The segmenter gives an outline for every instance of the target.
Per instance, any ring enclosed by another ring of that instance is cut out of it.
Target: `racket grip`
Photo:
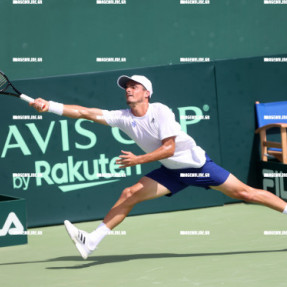
[[[29,103],[33,103],[34,101],[34,99],[24,94],[22,94],[20,95],[20,99],[21,99]]]

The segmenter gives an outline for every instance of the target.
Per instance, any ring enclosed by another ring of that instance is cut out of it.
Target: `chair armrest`
[[[272,124],[269,124],[256,129],[255,132],[256,133],[260,133],[260,131],[264,130],[268,130],[268,129],[276,127],[281,128],[287,128],[287,123],[276,123]]]

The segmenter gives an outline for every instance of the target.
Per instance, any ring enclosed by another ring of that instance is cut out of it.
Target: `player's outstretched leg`
[[[260,189],[253,188],[245,184],[236,178],[234,175],[230,174],[226,181],[222,184],[218,186],[211,186],[212,189],[218,190],[222,192],[229,197],[249,202],[261,204],[268,207],[281,212],[287,213],[287,203],[272,193],[268,191]]]
[[[101,240],[116,226],[122,222],[136,204],[143,201],[158,198],[171,192],[162,185],[151,179],[147,177],[142,177],[139,182],[132,186],[124,189],[120,197],[104,219],[97,229],[90,233],[88,233],[75,227],[72,223],[67,220],[64,222],[67,231],[72,240],[75,244],[82,257],[85,259],[90,255],[92,251],[96,249]]]

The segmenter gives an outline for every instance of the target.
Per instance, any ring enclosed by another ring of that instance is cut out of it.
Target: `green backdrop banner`
[[[220,145],[222,153],[222,162],[223,166],[244,181],[254,186],[261,187],[260,167],[258,164],[260,160],[259,147],[259,135],[253,134],[257,126],[255,108],[255,101],[264,102],[281,101],[286,100],[287,81],[286,83],[287,69],[286,54],[272,57],[272,63],[269,57],[261,57],[245,59],[218,61],[216,63],[216,77],[218,101],[218,113],[220,122],[219,126],[220,134]],[[234,201],[226,198],[226,202]]]
[[[271,192],[275,194],[279,197],[286,201],[287,201],[287,165],[279,163],[280,162],[272,161],[264,162],[262,161],[259,166],[260,168],[258,172],[260,179],[260,183],[262,184],[262,188]]]
[[[96,124],[83,119],[75,120],[62,117],[52,114],[38,114],[24,102],[12,97],[3,97],[1,107],[0,152],[2,190],[11,195],[24,197],[27,201],[28,226],[33,226],[60,223],[65,219],[76,221],[102,218],[112,206],[124,188],[133,184],[141,177],[160,165],[155,163],[125,169],[126,177],[116,177],[102,176],[108,173],[118,173],[119,169],[114,163],[122,148],[137,154],[143,153],[129,138],[117,129]],[[216,162],[221,163],[219,140],[217,105],[213,62],[202,64],[169,66],[114,72],[96,73],[21,81],[14,82],[20,90],[32,97],[39,97],[60,102],[107,109],[126,108],[124,91],[117,87],[116,80],[122,74],[143,74],[150,78],[154,85],[153,101],[158,101],[168,105],[172,109],[181,125],[209,154]],[[223,204],[223,197],[219,192],[191,187],[172,198],[164,198],[142,203],[135,207],[131,214],[137,214],[203,207]],[[196,115],[200,119],[189,119]]]
[[[254,104],[257,99],[262,102],[286,100],[286,78],[287,66],[285,62],[266,62],[263,57],[243,59],[137,69],[18,81],[14,84],[22,91],[32,97],[39,97],[60,102],[107,109],[126,108],[124,92],[116,86],[116,79],[122,74],[145,74],[153,83],[154,89],[153,102],[162,102],[172,109],[183,130],[192,136],[201,147],[205,149],[211,158],[244,181],[255,187],[261,187],[262,181],[259,173],[259,147],[258,138],[254,133],[256,126]],[[104,217],[124,188],[133,184],[140,178],[160,164],[152,163],[125,169],[126,177],[110,177],[106,173],[120,173],[115,161],[121,150],[128,150],[136,154],[143,153],[127,136],[115,128],[99,125],[83,119],[74,120],[46,113],[42,114],[35,113],[26,103],[10,97],[2,97],[1,102],[0,156],[2,192],[8,195],[25,198],[27,202],[28,226],[46,225],[60,223],[65,219],[75,221],[99,219]],[[191,187],[171,198],[162,198],[138,204],[130,214],[138,214],[213,206],[235,201],[215,191]],[[285,59],[286,55],[280,55],[279,59]]]

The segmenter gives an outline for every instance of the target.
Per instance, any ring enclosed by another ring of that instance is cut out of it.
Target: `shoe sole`
[[[77,235],[73,234],[70,227],[73,226],[72,223],[67,220],[65,220],[64,223],[66,230],[69,236],[75,245],[76,247],[83,259],[87,259],[89,254],[87,254],[87,253],[79,242],[77,241],[76,236]]]

